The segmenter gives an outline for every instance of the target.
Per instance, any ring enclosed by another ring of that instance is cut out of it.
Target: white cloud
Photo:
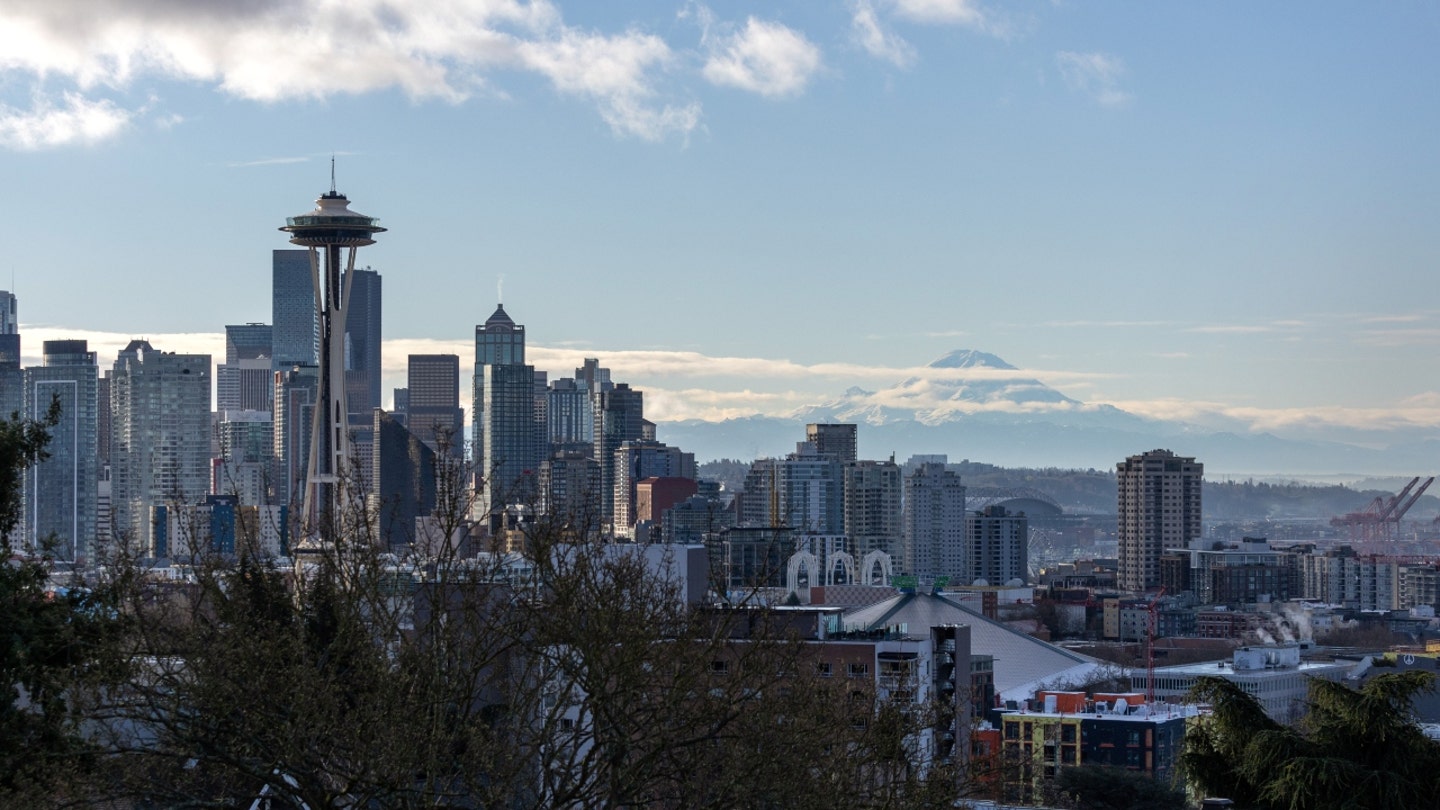
[[[958,24],[976,28],[983,28],[987,26],[989,18],[979,5],[971,0],[894,0],[895,14],[917,22],[932,23]]]
[[[750,16],[742,29],[733,33],[705,37],[711,51],[703,69],[704,78],[717,85],[735,87],[773,98],[799,95],[821,66],[821,50],[798,32],[779,23],[763,21]]]
[[[1113,400],[1105,403],[1135,414],[1158,419],[1177,420],[1203,424],[1217,417],[1245,424],[1252,432],[1276,432],[1338,428],[1387,431],[1411,428],[1440,428],[1440,394],[1428,394],[1406,399],[1392,407],[1344,407],[1338,406],[1271,408],[1229,405],[1224,403],[1183,399]]]
[[[76,93],[65,93],[59,106],[37,95],[30,110],[19,110],[0,104],[0,147],[27,151],[78,144],[89,144],[105,140],[126,128],[130,123],[132,114],[103,99],[95,100],[87,99]]]
[[[1062,50],[1056,54],[1056,63],[1063,79],[1071,88],[1090,96],[1102,106],[1119,107],[1129,104],[1133,98],[1131,94],[1120,89],[1119,81],[1126,71],[1123,61],[1114,56],[1098,52],[1082,53]]]
[[[855,3],[852,18],[852,37],[868,54],[903,68],[913,65],[916,59],[915,49],[905,40],[897,34],[887,29],[880,20],[872,3],[868,0],[859,0]]]
[[[101,88],[119,91],[144,76],[211,84],[228,95],[258,101],[313,99],[398,88],[416,100],[435,99],[457,103],[486,88],[489,74],[507,70],[540,74],[562,93],[589,99],[616,133],[653,139],[691,131],[698,123],[698,105],[657,102],[656,77],[673,59],[668,45],[656,36],[634,31],[612,35],[565,25],[557,8],[547,0],[436,0],[424,3],[396,3],[391,0],[258,0],[242,3],[124,0],[17,0],[0,9],[0,79],[27,74],[38,81],[68,80],[88,92]]]

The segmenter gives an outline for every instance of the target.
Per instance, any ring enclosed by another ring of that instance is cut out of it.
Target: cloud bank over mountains
[[[902,445],[919,447],[983,433],[996,444],[1016,428],[1038,437],[1025,440],[1038,463],[1050,446],[1088,435],[1106,435],[1117,441],[1165,441],[1171,439],[1250,444],[1258,464],[1262,445],[1275,454],[1280,471],[1305,472],[1328,459],[1367,465],[1363,471],[1396,472],[1440,439],[1440,391],[1405,398],[1388,407],[1260,408],[1221,402],[1174,399],[1087,402],[1062,392],[1110,376],[1079,371],[1017,368],[994,354],[969,349],[952,351],[924,366],[885,366],[848,363],[801,363],[785,359],[709,355],[691,351],[598,349],[537,346],[527,346],[527,360],[553,377],[567,376],[588,357],[598,357],[615,378],[645,391],[647,417],[664,424],[669,440],[699,451],[709,447],[715,455],[786,451],[795,439],[788,426],[817,421],[852,421],[887,436],[904,436]],[[128,334],[26,325],[22,327],[25,365],[38,365],[44,340],[84,338],[106,369],[123,346],[135,337],[145,337],[160,351],[201,352],[224,359],[224,335],[214,333]],[[467,340],[394,339],[384,341],[384,402],[391,389],[404,386],[408,354],[451,353],[461,357],[461,405],[468,410],[473,343]],[[1307,442],[1305,469],[1284,467],[1298,452],[1285,441]],[[1410,447],[1393,469],[1384,468],[1387,448],[1397,445]],[[725,451],[726,434],[733,436],[734,446]],[[689,436],[696,446],[689,447],[678,436]],[[1050,463],[1074,463],[1057,456]]]

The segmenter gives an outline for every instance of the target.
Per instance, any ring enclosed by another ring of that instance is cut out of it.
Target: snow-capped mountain
[[[1342,473],[1401,474],[1433,467],[1437,441],[1398,441],[1385,450],[1335,442],[1286,440],[1270,434],[1218,431],[1187,423],[1144,418],[1108,405],[1093,405],[1073,399],[1022,372],[996,355],[974,350],[956,350],[936,360],[913,375],[875,392],[853,386],[831,401],[798,409],[787,417],[751,417],[720,422],[686,421],[661,424],[661,439],[695,453],[698,459],[751,457],[788,454],[804,436],[804,424],[816,422],[853,422],[859,424],[860,454],[869,459],[933,452],[1008,466],[1108,467],[1131,454],[1162,447],[1199,458],[1214,472],[1293,475]]]

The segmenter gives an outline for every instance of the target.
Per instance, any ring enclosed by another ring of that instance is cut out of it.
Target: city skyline
[[[36,365],[44,339],[87,339],[104,366],[134,337],[173,351],[223,355],[223,326],[268,319],[271,251],[287,247],[274,223],[326,185],[329,155],[338,154],[338,187],[393,231],[363,259],[387,279],[382,405],[403,381],[407,354],[468,354],[469,334],[501,302],[529,329],[531,364],[561,372],[592,356],[640,390],[654,420],[785,413],[836,397],[850,384],[876,390],[923,373],[926,363],[958,347],[994,352],[1032,377],[1076,399],[1148,416],[1308,437],[1440,434],[1440,307],[1433,298],[1440,163],[1426,147],[1437,122],[1437,11],[1427,6],[1266,8],[1021,7],[947,0],[726,6],[674,3],[598,9],[576,4],[456,4],[449,37],[425,11],[353,5],[354,49],[327,44],[328,16],[287,32],[304,5],[281,2],[261,11],[166,8],[115,0],[104,22],[72,27],[64,3],[0,11],[0,160],[13,193],[0,200],[0,213],[18,234],[0,255],[19,301],[25,365]],[[308,36],[315,45],[305,56],[275,55]],[[81,233],[69,215],[78,205],[96,212]]]

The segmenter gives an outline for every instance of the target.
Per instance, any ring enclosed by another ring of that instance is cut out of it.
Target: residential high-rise
[[[586,530],[599,524],[599,517],[595,512],[598,508],[601,476],[599,466],[589,453],[581,450],[558,451],[541,463],[538,480],[539,513]]]
[[[211,490],[210,458],[211,355],[160,352],[143,340],[133,340],[119,353],[111,377],[111,450],[112,512],[115,535],[126,537],[139,548],[152,551],[152,508],[161,505],[187,505],[200,502]]]
[[[511,320],[501,304],[485,323],[476,327],[473,387],[474,472],[479,478],[477,516],[494,527],[506,504],[528,504],[533,500],[535,479],[541,459],[541,439],[536,429],[535,412],[534,367],[525,364],[525,328]]]
[[[806,441],[813,444],[817,453],[830,456],[843,463],[857,461],[857,425],[852,423],[822,424],[807,424],[806,433]]]
[[[439,453],[443,444],[450,456],[458,458],[463,455],[463,412],[459,405],[459,387],[458,354],[413,354],[408,356],[407,371],[408,388],[405,397],[405,424],[431,451]]]
[[[98,372],[95,353],[90,351],[86,340],[44,341],[42,366],[25,369],[25,417],[32,419],[44,419],[53,401],[59,403],[59,421],[50,429],[49,456],[26,470],[25,515],[25,539],[32,550],[42,544],[59,559],[77,561],[92,559],[95,549],[98,501],[97,404]]]
[[[315,292],[311,277],[311,259],[309,250],[284,249],[272,251],[272,365],[275,370],[288,368],[296,364],[315,365],[318,359],[319,318],[315,303]],[[227,362],[229,362],[229,351],[227,345]]]
[[[1028,521],[1024,513],[1013,513],[998,505],[992,505],[966,515],[966,566],[960,577],[963,584],[971,584],[983,579],[988,585],[1003,585],[1015,579],[1025,582],[1029,580],[1028,563]]]
[[[346,469],[351,462],[349,406],[346,378],[347,316],[353,301],[354,262],[359,247],[373,244],[375,235],[386,230],[378,225],[380,220],[349,210],[349,199],[334,189],[332,165],[332,188],[316,200],[316,209],[288,220],[281,230],[290,234],[290,243],[307,248],[312,280],[311,301],[317,316],[319,384],[301,521],[307,535],[323,535],[337,527],[341,512],[351,502],[353,474],[359,472]],[[275,337],[278,344],[281,335],[278,317]],[[373,397],[378,405],[378,378]]]
[[[872,551],[882,551],[898,561],[901,555],[901,539],[903,535],[902,476],[900,467],[892,461],[856,461],[843,467],[844,534],[850,537],[855,556],[860,559]]]
[[[696,474],[694,455],[657,441],[632,440],[622,442],[613,455],[611,526],[615,535],[621,537],[631,537],[633,527],[638,518],[636,508],[637,486],[640,481],[650,478],[682,478],[694,481]]]
[[[920,583],[932,583],[940,578],[961,577],[966,569],[965,529],[966,525],[965,488],[959,475],[940,464],[926,462],[905,479],[903,562],[905,572],[916,577]]]
[[[760,526],[786,526],[798,533],[829,535],[840,535],[844,529],[843,488],[843,466],[832,456],[816,454],[813,443],[797,442],[797,451],[782,460],[762,459],[754,462],[744,482],[745,497],[742,501],[741,525]]]
[[[371,421],[371,411],[381,405],[380,395],[382,370],[382,280],[379,272],[366,268],[346,273],[345,285],[349,288],[350,302],[347,316],[344,348],[347,395],[349,413],[358,416],[367,426]]]
[[[274,454],[274,424],[272,411],[267,410],[221,410],[216,426],[219,454],[212,462],[211,494],[234,496],[240,506],[273,505],[278,471]]]
[[[1117,465],[1118,501],[1119,588],[1128,591],[1142,591],[1161,583],[1159,560],[1165,548],[1187,548],[1190,541],[1201,538],[1201,495],[1204,467],[1192,457],[1181,457],[1168,450],[1158,449],[1129,457]]]

